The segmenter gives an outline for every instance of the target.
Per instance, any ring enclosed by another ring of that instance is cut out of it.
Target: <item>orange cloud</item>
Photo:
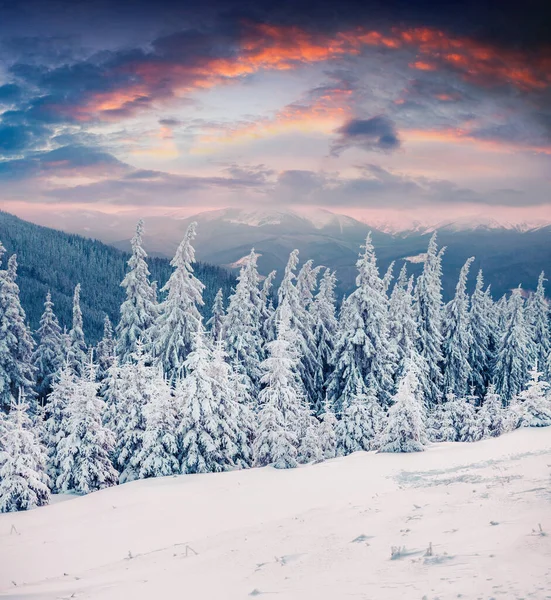
[[[310,32],[295,26],[280,26],[249,23],[227,56],[187,56],[180,62],[174,58],[168,59],[161,54],[153,54],[129,61],[105,73],[106,82],[112,85],[113,89],[88,96],[77,106],[54,108],[68,113],[77,120],[88,121],[95,119],[108,120],[132,114],[154,103],[235,80],[263,70],[290,70],[306,64],[312,64],[347,56],[358,56],[366,46],[389,50],[405,49],[416,56],[408,65],[414,70],[433,71],[446,68],[457,72],[459,76],[473,83],[486,86],[508,84],[525,91],[542,90],[551,84],[551,51],[547,50],[534,57],[519,52],[501,49],[464,37],[452,37],[442,31],[432,28],[393,29],[386,33],[371,31],[361,27],[331,35]],[[117,75],[123,75],[120,85],[116,86]]]

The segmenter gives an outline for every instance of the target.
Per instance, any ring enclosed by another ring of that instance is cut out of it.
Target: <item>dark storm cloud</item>
[[[387,117],[383,115],[379,115],[368,119],[352,119],[348,121],[336,131],[339,135],[332,145],[331,150],[332,155],[338,155],[346,149],[354,147],[358,147],[368,151],[381,151],[388,152],[396,150],[400,147],[400,141],[394,123]]]

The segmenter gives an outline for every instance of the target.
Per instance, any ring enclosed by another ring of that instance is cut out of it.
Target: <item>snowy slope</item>
[[[544,599],[551,596],[551,429],[517,431],[502,437],[473,444],[439,444],[418,455],[361,454],[284,472],[266,468],[224,474],[189,476],[135,482],[26,513],[0,515],[0,597],[38,600],[64,598],[123,599],[142,600],[184,598],[196,600],[239,600],[257,596],[285,600],[395,599],[518,598]],[[407,553],[391,561],[391,546],[405,547]],[[434,556],[423,556],[431,542]]]

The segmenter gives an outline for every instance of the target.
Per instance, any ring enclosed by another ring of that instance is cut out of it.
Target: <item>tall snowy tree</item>
[[[233,466],[231,460],[221,447],[220,432],[223,425],[220,420],[216,404],[220,397],[216,395],[216,384],[212,376],[213,354],[201,331],[196,334],[195,348],[189,355],[185,363],[186,375],[177,393],[180,400],[182,419],[179,427],[182,444],[182,452],[181,469],[182,473],[198,473],[221,472]]]
[[[317,350],[317,358],[321,368],[319,373],[322,380],[317,384],[323,395],[325,395],[325,385],[331,370],[331,365],[334,349],[334,338],[337,332],[338,322],[336,317],[335,296],[336,275],[328,269],[326,269],[320,283],[318,292],[310,306],[310,311],[314,321],[314,334],[315,346]]]
[[[138,478],[160,477],[173,475],[179,473],[180,469],[178,457],[178,447],[176,431],[176,412],[170,388],[161,372],[156,372],[147,383],[148,387],[147,402],[142,409],[145,419],[145,428],[141,448],[136,458],[134,466]]]
[[[195,337],[201,326],[201,316],[198,307],[203,306],[202,292],[205,286],[194,276],[192,265],[195,261],[195,253],[192,243],[196,233],[196,223],[191,223],[170,264],[175,268],[169,279],[161,291],[166,293],[166,297],[159,307],[159,313],[154,332],[154,353],[168,378],[173,381],[184,374],[184,364],[189,354],[193,350]]]
[[[136,349],[128,362],[120,366],[118,372],[111,373],[108,381],[106,393],[109,401],[109,409],[107,413],[107,421],[111,426],[115,434],[114,458],[116,465],[120,472],[120,483],[131,481],[138,477],[137,466],[138,456],[142,449],[146,426],[144,407],[150,400],[150,395],[155,390],[152,381],[156,373],[156,369],[146,364],[150,361],[142,343],[139,339],[136,344]]]
[[[28,415],[28,406],[20,393],[18,402],[13,402],[10,413],[0,434],[0,512],[11,512],[30,509],[48,504],[50,499],[49,480],[46,470],[46,455],[45,450],[36,436],[32,421]]]
[[[443,379],[443,387],[447,392],[451,392],[459,396],[463,396],[467,394],[471,368],[469,362],[469,355],[473,340],[469,324],[469,301],[466,288],[468,273],[474,257],[470,257],[461,269],[454,298],[446,305],[443,327],[443,366],[444,370]]]
[[[113,434],[102,425],[102,415],[104,408],[104,403],[98,395],[98,386],[94,367],[90,358],[87,368],[87,373],[76,380],[73,394],[66,411],[67,424],[63,427],[68,434],[58,443],[58,456],[59,472],[56,483],[56,488],[65,493],[72,492],[84,494],[114,485],[117,481],[117,474],[110,461],[109,456],[112,451],[114,442]]]
[[[270,272],[264,280],[261,290],[261,305],[262,309],[261,320],[261,332],[264,344],[274,339],[276,334],[275,317],[275,310],[273,304],[272,290],[274,281],[276,274],[276,270]]]
[[[301,289],[297,287],[295,273],[299,259],[298,250],[294,250],[290,255],[285,271],[284,277],[278,291],[278,304],[274,316],[276,325],[282,321],[282,307],[286,306],[289,310],[290,315],[289,326],[291,331],[295,333],[299,356],[298,369],[309,404],[315,413],[319,413],[323,402],[322,390],[318,389],[321,378],[321,366],[318,360],[314,335],[314,321],[305,304],[305,300],[311,292],[312,279],[314,270],[310,264],[301,271]]]
[[[221,339],[224,319],[225,315],[223,291],[221,287],[217,293],[212,307],[210,319],[207,321],[206,325],[212,340],[215,341]]]
[[[75,382],[73,372],[66,363],[57,374],[53,381],[52,390],[48,397],[48,401],[45,407],[44,422],[44,442],[48,456],[48,472],[50,476],[53,489],[56,490],[56,483],[60,470],[59,456],[58,449],[62,440],[67,436],[68,417],[67,408],[74,396],[75,392]]]
[[[257,466],[272,465],[276,468],[292,468],[297,466],[299,440],[303,421],[308,411],[302,382],[298,374],[299,348],[297,339],[300,335],[291,329],[291,307],[285,302],[279,307],[279,319],[276,339],[267,345],[268,356],[262,364],[264,374],[261,380],[263,387],[259,395],[260,410],[258,417],[258,429],[254,447],[255,462]]]
[[[536,291],[529,300],[526,309],[526,317],[531,327],[533,348],[535,355],[535,359],[540,368],[544,371],[546,370],[546,363],[551,351],[551,343],[550,314],[549,306],[545,296],[544,282],[546,281],[543,271],[539,277]]]
[[[341,311],[333,358],[334,370],[329,379],[328,393],[336,413],[340,413],[349,400],[345,393],[347,381],[352,371],[356,370],[367,388],[383,403],[388,402],[393,388],[393,376],[396,358],[394,347],[389,337],[388,300],[384,291],[383,282],[379,275],[370,233],[357,263],[359,273],[356,280],[357,289],[346,299]],[[349,388],[352,394],[355,390]]]
[[[483,289],[484,283],[482,270],[478,271],[475,289],[472,295],[469,317],[470,346],[469,351],[469,385],[474,386],[475,392],[481,395],[487,387],[490,377],[491,363],[492,319],[489,295]]]
[[[366,389],[358,374],[351,373],[349,379],[351,387],[355,387],[356,391],[346,394],[346,401],[343,407],[342,416],[336,427],[337,443],[337,451],[339,455],[347,455],[357,451],[367,451],[375,449],[377,438],[384,426],[384,413],[375,396]]]
[[[128,262],[128,271],[121,284],[126,292],[126,298],[120,309],[121,316],[117,328],[117,354],[122,364],[129,360],[136,349],[136,343],[139,339],[147,348],[151,342],[151,329],[155,322],[157,314],[157,306],[156,291],[150,282],[150,274],[146,259],[147,255],[142,246],[142,240],[144,225],[141,219],[137,225],[136,232],[131,241],[132,254]]]
[[[422,401],[417,394],[418,385],[414,369],[409,367],[399,383],[397,392],[393,397],[393,403],[389,410],[386,425],[380,436],[378,447],[378,452],[414,452],[423,451],[428,442],[426,432],[425,414]]]
[[[506,432],[506,417],[501,398],[496,392],[494,384],[490,384],[484,397],[483,403],[478,413],[478,419],[481,438],[497,437]]]
[[[263,358],[263,337],[261,331],[262,303],[261,293],[258,286],[259,280],[257,269],[257,255],[253,249],[241,269],[235,291],[230,297],[227,310],[222,329],[222,334],[229,360],[235,370],[242,375],[243,381],[252,397],[256,397],[259,387],[259,383],[261,375],[260,364]]]
[[[115,342],[113,334],[113,330],[111,322],[108,316],[105,316],[103,337],[97,345],[95,354],[98,370],[97,376],[100,381],[102,381],[107,377],[109,370],[115,361]]]
[[[44,311],[40,320],[40,326],[36,333],[38,338],[39,342],[32,356],[32,364],[34,365],[36,377],[36,390],[41,401],[43,402],[47,395],[50,393],[53,379],[63,363],[64,357],[64,353],[61,329],[58,321],[53,309],[54,305],[52,301],[50,292],[48,291],[44,305]]]
[[[550,386],[547,382],[540,379],[541,375],[536,365],[529,372],[530,378],[525,389],[520,392],[512,401],[510,409],[511,414],[510,420],[512,428],[523,427],[544,427],[551,426],[551,401]]]
[[[424,359],[427,365],[430,388],[426,401],[429,405],[437,403],[441,395],[442,383],[443,379],[441,369],[441,364],[443,360],[442,347],[442,318],[441,265],[444,247],[439,252],[436,241],[436,233],[434,233],[430,240],[422,273],[418,279],[415,291],[415,310],[419,336],[417,342],[418,351]]]
[[[32,358],[34,343],[29,329],[26,323],[26,316],[20,302],[19,288],[16,282],[17,272],[17,263],[16,256],[12,255],[9,260],[7,270],[0,271],[0,410],[7,411],[22,390],[24,394],[30,401],[32,410],[34,406],[34,369],[32,365]]]
[[[83,318],[80,303],[80,294],[81,288],[80,283],[75,286],[73,298],[73,314],[72,327],[69,334],[69,347],[67,357],[70,366],[77,377],[79,377],[84,373],[87,360],[87,349],[84,336],[83,327]]]
[[[336,456],[337,448],[337,442],[336,431],[338,424],[337,420],[329,402],[326,401],[324,405],[324,411],[320,416],[319,439],[322,456],[325,460],[333,458]]]
[[[507,321],[501,337],[496,360],[493,379],[496,387],[496,391],[507,403],[515,396],[521,392],[527,382],[530,370],[535,361],[530,326],[526,319],[521,289],[520,287],[513,291],[507,307]]]

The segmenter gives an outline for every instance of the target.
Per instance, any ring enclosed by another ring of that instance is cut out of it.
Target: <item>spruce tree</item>
[[[299,259],[298,250],[294,250],[290,255],[285,271],[284,277],[278,291],[278,306],[274,314],[274,319],[277,324],[282,320],[282,307],[287,306],[290,313],[289,327],[296,336],[297,349],[300,357],[298,365],[299,372],[309,405],[316,414],[320,412],[323,400],[322,391],[319,386],[322,379],[321,366],[318,360],[314,334],[314,322],[312,316],[307,310],[313,278],[317,270],[313,269],[311,263],[307,263],[300,273],[300,289],[295,281],[297,278],[295,274]]]
[[[136,344],[139,339],[148,348],[151,342],[151,329],[155,322],[157,314],[157,302],[155,289],[150,282],[150,274],[146,259],[147,255],[142,246],[143,223],[141,219],[137,225],[135,234],[131,241],[132,254],[128,262],[128,271],[121,284],[126,292],[126,298],[120,309],[120,318],[117,328],[117,354],[122,364],[130,360],[136,349]]]
[[[166,294],[165,300],[159,305],[159,315],[155,326],[153,347],[155,356],[170,381],[174,381],[184,374],[184,364],[189,354],[193,349],[196,335],[201,326],[201,316],[198,307],[203,306],[202,292],[205,286],[194,276],[192,265],[195,261],[195,253],[192,243],[196,233],[196,223],[191,223],[171,263],[174,269],[169,279],[161,291]]]
[[[136,344],[136,350],[128,362],[120,366],[118,374],[112,372],[108,385],[108,396],[111,408],[107,414],[109,424],[114,423],[115,442],[114,453],[115,463],[120,472],[120,483],[131,481],[138,477],[138,457],[142,449],[146,426],[144,411],[145,405],[149,403],[151,394],[155,390],[152,381],[156,374],[156,368],[147,365],[150,361],[142,343],[138,340]],[[113,409],[115,418],[113,420]]]
[[[111,322],[108,316],[105,316],[104,323],[103,337],[97,345],[95,355],[97,366],[97,375],[99,381],[103,382],[108,375],[109,371],[115,360],[115,342],[113,334],[113,330]]]
[[[417,340],[417,347],[427,366],[428,372],[428,382],[430,386],[426,400],[429,406],[438,402],[441,395],[443,377],[441,370],[441,364],[443,360],[442,347],[442,318],[441,265],[444,247],[439,252],[436,241],[436,233],[434,233],[430,240],[422,273],[417,281],[415,292],[415,310],[419,336]]]
[[[221,339],[223,326],[224,316],[225,316],[223,290],[220,287],[215,297],[211,312],[211,316],[206,325],[212,340],[215,341]]]
[[[54,305],[52,301],[50,292],[48,291],[44,305],[44,311],[40,320],[40,325],[36,333],[39,342],[32,356],[32,363],[34,367],[36,376],[36,389],[39,399],[43,402],[51,390],[53,380],[56,374],[63,364],[64,358],[64,353],[61,328],[53,309]]]
[[[335,457],[337,450],[337,442],[336,431],[338,423],[330,405],[329,402],[325,402],[324,407],[324,411],[320,417],[319,437],[322,459],[327,460]]]
[[[58,456],[59,472],[56,483],[56,488],[65,493],[71,492],[85,494],[114,485],[117,481],[117,473],[113,467],[109,457],[112,451],[114,442],[113,434],[102,425],[102,414],[105,406],[103,401],[98,395],[98,386],[94,366],[90,358],[87,368],[87,373],[76,380],[73,394],[66,411],[67,424],[64,428],[68,434],[58,443]]]
[[[46,456],[45,449],[37,438],[28,411],[29,406],[24,400],[21,392],[18,402],[13,402],[9,415],[0,431],[0,512],[11,512],[30,509],[48,504],[50,499],[49,480],[46,470]]]
[[[474,387],[477,394],[481,395],[486,388],[490,379],[491,371],[492,317],[491,297],[483,289],[484,282],[482,270],[478,271],[475,289],[472,295],[469,317],[470,344],[469,351],[469,385]]]
[[[543,271],[539,277],[536,291],[529,300],[526,309],[526,316],[531,328],[534,357],[537,363],[544,372],[546,371],[546,363],[551,351],[551,344],[550,313],[548,303],[545,297],[545,293],[544,282],[546,281]]]
[[[80,292],[81,288],[80,283],[75,286],[73,298],[73,313],[72,328],[69,334],[69,347],[67,357],[69,365],[73,370],[74,374],[78,377],[82,376],[85,370],[87,359],[87,351],[83,329],[83,319],[80,304]]]
[[[48,456],[48,470],[54,491],[56,488],[56,482],[59,475],[61,466],[59,461],[60,455],[58,450],[62,441],[68,434],[67,428],[69,423],[67,409],[76,392],[74,376],[72,371],[66,363],[57,374],[53,381],[52,390],[48,397],[44,417],[44,442]]]
[[[340,414],[349,399],[346,394],[346,385],[351,373],[356,370],[366,387],[383,403],[387,403],[394,386],[393,380],[396,358],[395,349],[389,337],[388,300],[384,291],[383,282],[379,276],[370,233],[357,263],[359,273],[356,280],[357,289],[345,300],[341,311],[333,361],[334,369],[329,379],[328,393],[336,413]],[[347,388],[354,394],[355,389]]]
[[[478,412],[478,419],[481,438],[498,437],[507,431],[506,417],[501,398],[496,392],[494,384],[490,384],[484,397],[482,405]]]
[[[375,449],[377,444],[377,438],[384,426],[384,412],[378,403],[376,398],[364,385],[357,374],[350,376],[350,387],[355,386],[355,391],[346,395],[347,400],[343,408],[342,416],[336,427],[337,443],[337,451],[339,455],[347,455],[357,451],[367,451]]]
[[[257,397],[261,375],[260,364],[263,358],[263,337],[261,331],[262,303],[261,293],[258,286],[259,280],[256,264],[258,256],[253,249],[249,255],[238,276],[238,282],[234,293],[230,296],[227,311],[222,329],[222,334],[229,360],[233,367],[243,378],[243,382],[246,386],[249,394],[253,397]]]
[[[319,376],[321,379],[316,385],[321,392],[322,396],[325,396],[326,386],[326,382],[330,374],[332,366],[332,360],[334,349],[334,340],[338,326],[338,322],[336,317],[335,296],[336,275],[328,269],[326,269],[320,283],[318,292],[310,306],[310,310],[314,323],[314,340],[317,351],[317,360],[320,365]]]
[[[275,320],[275,310],[273,304],[272,290],[274,281],[276,274],[276,270],[270,272],[268,276],[264,280],[261,290],[261,332],[263,341],[263,345],[269,341],[275,339],[276,333]]]
[[[178,447],[176,431],[176,419],[175,408],[170,388],[161,373],[157,372],[147,383],[148,387],[147,402],[142,409],[145,419],[145,429],[140,450],[137,455],[134,466],[138,478],[161,477],[173,475],[179,473]]]
[[[524,302],[520,287],[514,290],[507,305],[507,320],[501,337],[496,359],[493,378],[497,393],[508,403],[515,396],[521,392],[527,382],[530,370],[535,361],[530,327],[525,318]]]
[[[378,452],[414,452],[423,451],[428,442],[426,432],[425,414],[422,400],[417,396],[418,384],[415,373],[413,368],[408,368],[399,383],[397,392],[393,397],[393,403],[389,410],[386,425],[381,434],[378,445]]]
[[[32,360],[34,342],[26,322],[26,316],[20,302],[19,288],[16,282],[17,272],[17,257],[13,255],[9,258],[7,270],[0,271],[0,410],[7,411],[18,396],[21,390],[29,402],[33,411],[35,406],[34,395],[34,371]]]
[[[315,463],[320,462],[323,458],[323,453],[320,438],[320,424],[317,418],[311,415],[304,418],[298,451],[298,462],[302,464]]]
[[[202,333],[196,333],[195,348],[189,355],[185,363],[186,376],[178,390],[178,394],[182,408],[182,418],[180,426],[180,437],[182,441],[182,450],[181,473],[200,473],[219,472],[227,469],[229,465],[223,459],[219,441],[220,424],[216,409],[215,383],[211,375],[212,351],[207,344]]]
[[[461,270],[454,298],[446,306],[443,328],[443,385],[445,389],[459,396],[467,395],[471,367],[469,363],[469,354],[472,346],[473,340],[469,324],[469,302],[466,290],[467,278],[470,266],[475,258],[471,257],[466,262]]]
[[[541,380],[541,374],[538,370],[537,365],[529,371],[529,379],[526,389],[522,390],[513,400],[511,404],[511,424],[513,428],[524,427],[544,427],[551,426],[551,404],[550,385],[545,381]]]
[[[299,439],[304,416],[307,411],[303,385],[298,373],[298,364],[300,360],[298,334],[291,329],[291,308],[286,301],[279,308],[279,319],[276,339],[267,345],[268,356],[261,365],[264,373],[261,382],[263,387],[259,395],[258,431],[254,446],[255,464],[259,466],[272,465],[276,468],[292,468],[297,466]]]

